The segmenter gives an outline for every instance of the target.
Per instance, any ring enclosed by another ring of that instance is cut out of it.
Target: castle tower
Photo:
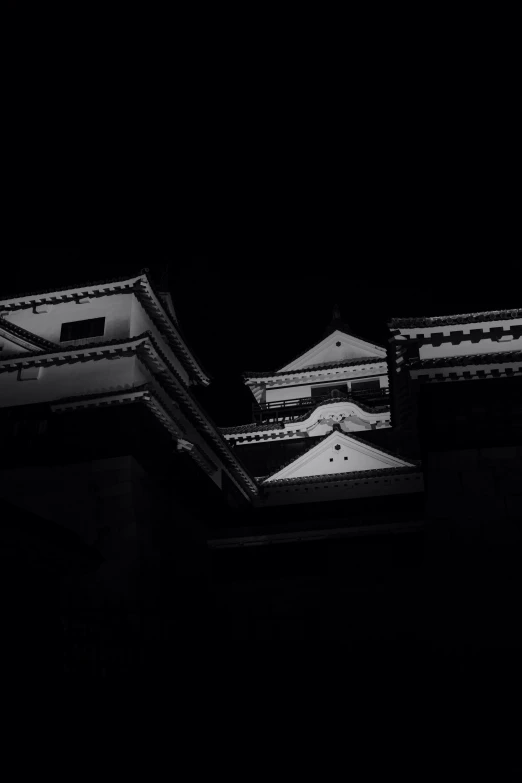
[[[220,429],[226,439],[234,444],[235,452],[256,477],[261,487],[259,503],[271,505],[368,497],[390,494],[422,492],[422,475],[418,464],[394,451],[391,429],[387,358],[386,350],[354,334],[352,329],[342,321],[338,305],[331,320],[321,340],[275,371],[244,372],[244,381],[254,397],[252,423]]]

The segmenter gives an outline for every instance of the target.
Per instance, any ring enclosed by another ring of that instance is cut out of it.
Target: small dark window
[[[312,398],[321,397],[332,396],[333,398],[342,396],[340,394],[347,394],[347,385],[345,382],[344,384],[334,385],[327,385],[312,387],[311,392]]]
[[[63,323],[61,328],[60,341],[67,341],[94,337],[103,336],[104,332],[105,318],[101,318],[89,319]]]
[[[356,380],[352,381],[351,386],[351,390],[354,391],[378,390],[380,387],[380,383],[378,379],[372,379],[368,380]]]

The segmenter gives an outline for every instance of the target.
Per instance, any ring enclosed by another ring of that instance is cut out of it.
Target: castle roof
[[[443,316],[403,318],[392,318],[388,325],[391,329],[404,328],[427,327],[434,327],[448,325],[459,325],[465,323],[478,323],[487,321],[506,320],[518,318],[522,318],[522,308],[498,310]]]

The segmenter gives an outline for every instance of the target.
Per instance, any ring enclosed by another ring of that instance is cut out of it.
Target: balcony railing
[[[343,399],[354,402],[360,402],[369,407],[381,406],[389,404],[389,387],[378,389],[355,391],[344,394],[340,392],[327,394],[320,396],[283,400],[264,403],[253,403],[252,408],[253,422],[258,423],[293,421],[322,402],[335,401]]]

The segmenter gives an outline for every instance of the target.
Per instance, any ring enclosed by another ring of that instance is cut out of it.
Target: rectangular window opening
[[[327,384],[311,388],[311,397],[314,398],[326,396],[330,396],[331,395],[335,397],[335,394],[332,395],[332,392],[340,392],[347,395],[348,390],[346,383],[342,384],[330,385]]]
[[[60,341],[64,342],[81,339],[92,338],[104,335],[105,325],[105,317],[89,319],[63,323],[61,327]]]
[[[379,379],[369,379],[367,380],[355,380],[351,382],[351,391],[355,391],[378,390],[380,387],[380,383]]]

